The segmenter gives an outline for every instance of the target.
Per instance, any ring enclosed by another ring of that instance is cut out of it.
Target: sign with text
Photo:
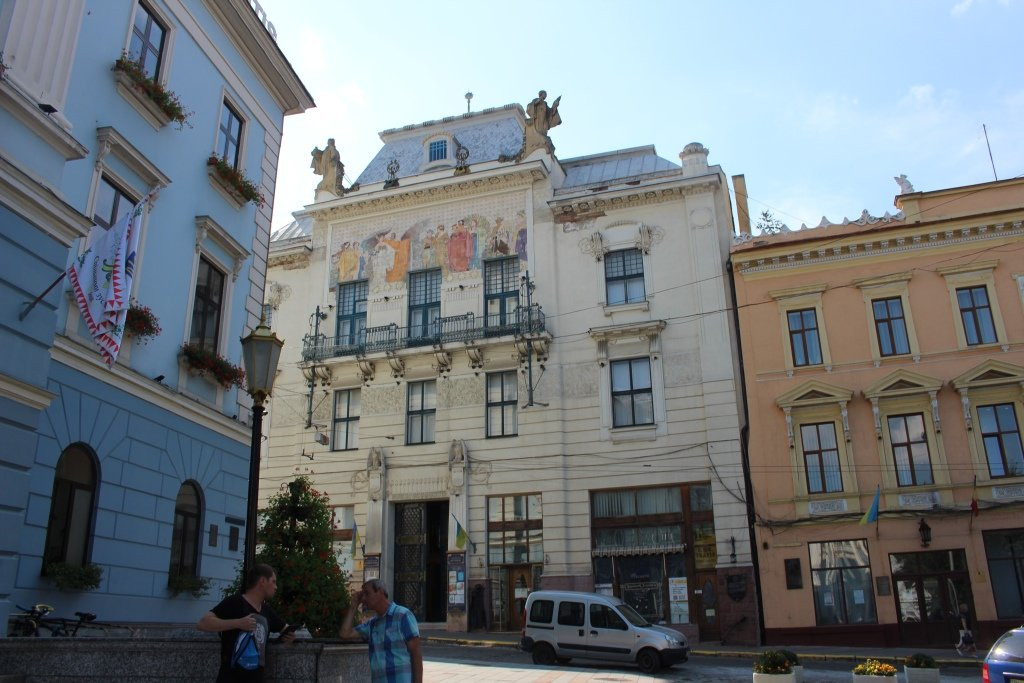
[[[466,608],[466,553],[450,553],[447,557],[448,581],[448,612],[464,612]]]

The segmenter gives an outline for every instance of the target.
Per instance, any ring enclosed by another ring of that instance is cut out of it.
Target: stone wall
[[[72,638],[27,638],[0,640],[0,676],[23,676],[25,681],[38,682],[64,680],[106,682],[188,681],[215,680],[219,664],[219,641],[210,639],[198,640],[149,639],[145,640]],[[271,643],[267,682],[340,682],[370,680],[367,645],[308,641],[287,645]]]

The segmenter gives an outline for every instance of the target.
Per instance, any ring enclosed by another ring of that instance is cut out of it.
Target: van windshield
[[[651,626],[651,624],[633,608],[629,605],[624,603],[616,606],[616,608],[629,623],[638,627],[644,627]]]

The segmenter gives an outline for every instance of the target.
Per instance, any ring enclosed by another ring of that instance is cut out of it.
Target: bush
[[[760,653],[754,661],[754,672],[766,674],[786,674],[791,673],[791,664],[789,659],[781,650],[767,650]]]
[[[939,668],[937,663],[934,658],[926,654],[920,653],[916,653],[906,657],[904,661],[904,666],[912,668]]]
[[[54,562],[45,566],[45,575],[51,579],[59,590],[93,590],[99,587],[103,569],[95,564],[74,565],[61,562]]]
[[[893,677],[897,676],[897,671],[896,667],[890,664],[881,662],[875,659],[867,659],[866,661],[856,665],[853,671],[854,674],[861,675],[867,675]]]
[[[800,661],[798,655],[792,651],[784,649],[778,650],[789,662],[791,666],[800,666]]]
[[[168,579],[168,588],[173,598],[182,593],[189,593],[196,598],[202,598],[209,592],[211,581],[209,578],[185,575],[177,575],[171,574]]]

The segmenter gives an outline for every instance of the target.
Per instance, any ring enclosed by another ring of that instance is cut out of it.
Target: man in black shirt
[[[266,665],[268,635],[272,632],[281,632],[281,641],[288,642],[294,641],[294,634],[265,601],[273,597],[277,588],[277,579],[273,568],[265,564],[255,564],[246,577],[244,593],[234,595],[226,598],[200,619],[196,626],[200,631],[219,632],[221,640],[220,667],[217,679],[218,683],[245,682],[263,682]],[[256,669],[232,668],[232,655],[239,638],[245,632],[251,633],[259,654],[259,664]]]

